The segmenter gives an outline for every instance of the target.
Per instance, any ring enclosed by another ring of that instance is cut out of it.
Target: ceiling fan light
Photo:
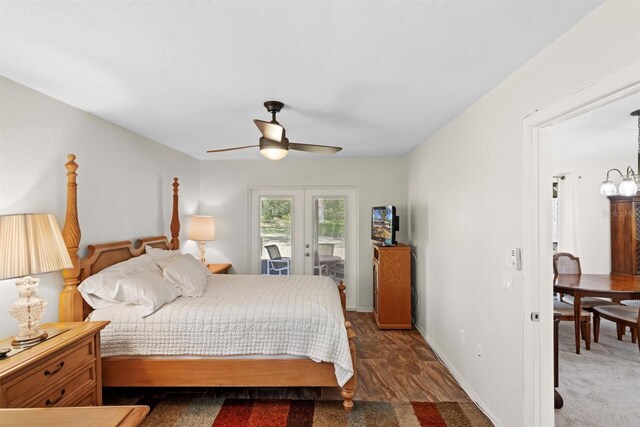
[[[275,147],[267,147],[259,149],[261,154],[268,159],[273,160],[278,160],[282,159],[288,155],[288,150],[283,148]]]
[[[602,196],[612,196],[617,194],[617,189],[614,183],[609,179],[607,179],[602,183],[600,191]]]
[[[636,185],[635,177],[631,176],[627,176],[621,183],[619,187],[620,195],[625,196],[633,196],[637,194],[638,188],[637,183]]]

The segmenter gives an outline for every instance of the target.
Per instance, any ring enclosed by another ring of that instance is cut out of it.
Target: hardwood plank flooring
[[[358,385],[355,399],[363,401],[403,402],[410,401],[439,402],[467,402],[471,401],[446,368],[439,360],[417,330],[404,331],[378,330],[371,313],[363,313],[349,312],[347,317],[351,322],[357,335],[356,346],[358,357]],[[338,388],[164,388],[104,388],[104,405],[121,405],[140,403],[152,406],[167,393],[187,393],[191,395],[205,392],[212,397],[258,399],[309,399],[342,400]]]

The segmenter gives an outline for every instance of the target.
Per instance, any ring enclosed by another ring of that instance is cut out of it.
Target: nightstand
[[[216,274],[228,274],[229,270],[232,266],[232,264],[207,264],[207,267],[211,273]]]
[[[83,426],[90,425],[96,427],[132,427],[140,425],[149,411],[149,406],[111,406],[64,408],[32,408],[10,409],[0,409],[0,417],[3,421],[3,427],[20,427],[30,425],[43,426],[47,425],[56,426]]]
[[[42,325],[41,329],[53,329],[65,331],[14,355],[0,360],[0,408],[21,408],[79,406],[102,405],[102,383],[99,332],[110,323],[108,321],[93,322],[53,323]],[[1,345],[5,346],[6,340]]]

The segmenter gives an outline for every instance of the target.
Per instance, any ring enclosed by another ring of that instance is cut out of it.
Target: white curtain
[[[558,251],[571,253],[575,256],[580,256],[580,238],[578,230],[579,219],[578,217],[577,194],[578,176],[574,174],[565,174],[565,179],[558,182]]]

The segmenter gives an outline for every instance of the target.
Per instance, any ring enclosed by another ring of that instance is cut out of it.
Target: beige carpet
[[[559,378],[560,382],[558,390],[564,399],[564,408],[555,410],[556,426],[561,427],[575,426],[586,427],[592,426],[596,427],[609,426],[623,427],[640,425],[640,352],[637,345],[631,343],[629,332],[623,337],[623,341],[617,341],[614,323],[602,319],[601,323],[600,342],[591,344],[591,351],[586,351],[583,343],[580,355],[575,354],[575,347],[573,322],[561,322],[559,326]]]

